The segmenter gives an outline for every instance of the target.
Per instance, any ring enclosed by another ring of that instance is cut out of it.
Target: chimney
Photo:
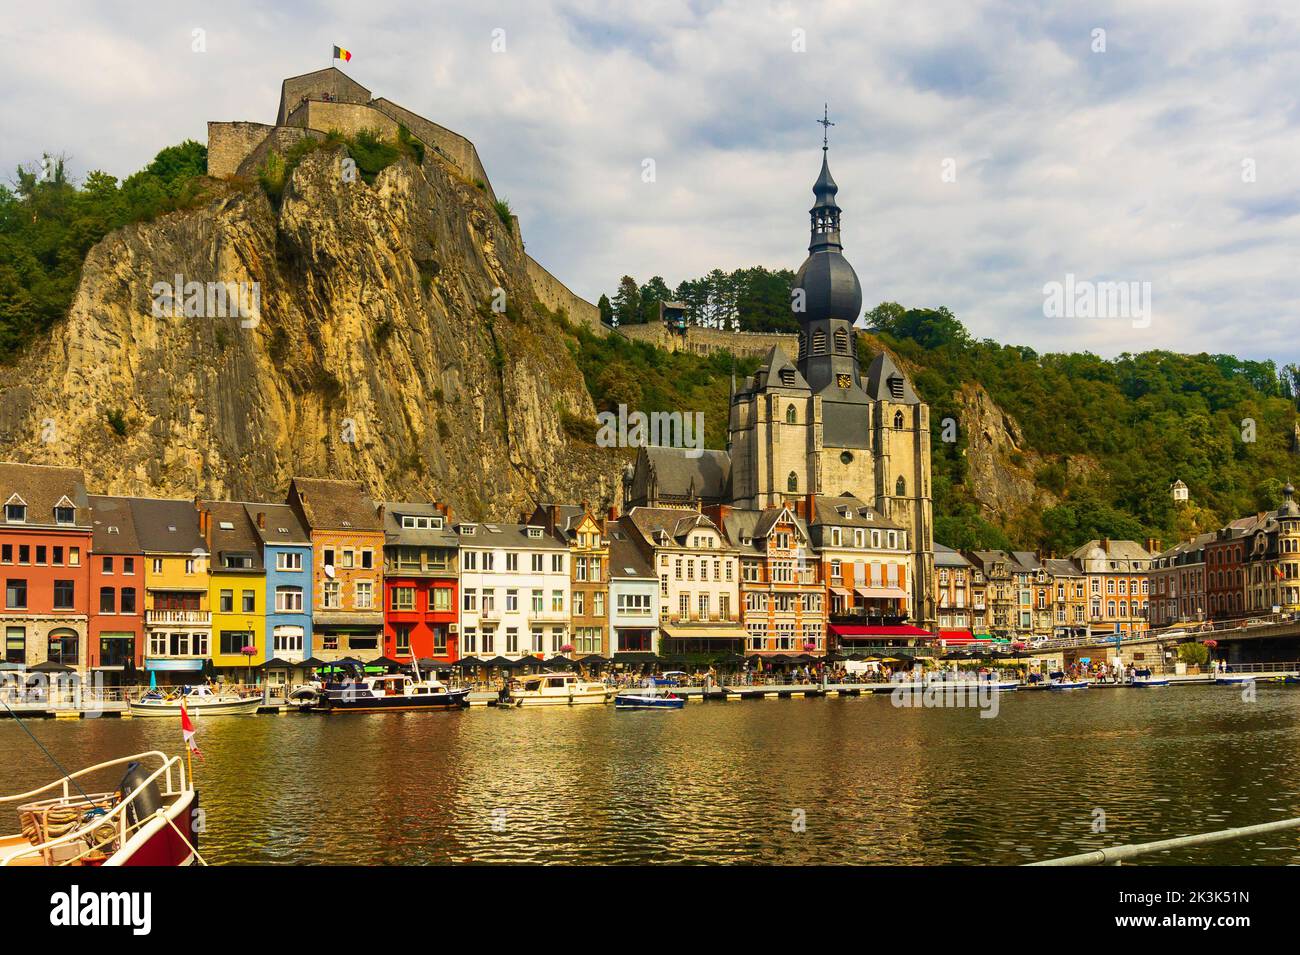
[[[519,513],[519,523],[522,525],[529,523],[529,515],[525,511],[521,510]]]
[[[581,502],[582,510],[583,508],[584,513],[590,513],[590,501],[584,498]]]
[[[1102,539],[1101,543],[1101,547],[1103,551],[1109,554],[1110,544],[1110,540],[1108,537]]]
[[[449,504],[444,503],[439,505],[439,507],[445,518],[444,523],[448,525],[452,522],[452,511]]]
[[[380,522],[382,523],[384,519],[386,507],[384,503],[380,502],[377,507],[377,516]]]
[[[617,504],[612,504],[608,507],[607,518],[609,522],[613,522],[619,520],[619,510]]]
[[[816,517],[815,493],[809,492],[805,496],[806,506],[806,513],[803,515],[808,522],[814,522]]]
[[[560,522],[560,508],[558,504],[551,504],[548,509],[547,518],[547,528],[550,533],[555,534]]]
[[[257,515],[257,524],[258,528],[264,530],[266,526],[266,515],[264,511],[259,511]]]

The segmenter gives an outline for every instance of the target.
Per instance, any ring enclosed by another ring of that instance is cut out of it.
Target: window
[[[73,580],[55,580],[53,591],[53,609],[58,610],[72,610],[74,606],[75,594],[75,585]]]
[[[338,609],[340,605],[341,586],[339,582],[335,580],[324,581],[322,595],[322,607],[325,609]]]
[[[221,590],[219,597],[219,612],[228,614],[233,612],[233,590]]]
[[[415,588],[411,587],[394,587],[391,592],[391,599],[390,601],[391,609],[397,611],[413,611],[415,608]]]
[[[25,627],[6,627],[5,662],[13,664],[25,664],[26,660],[25,649]]]
[[[564,554],[552,554],[552,573],[565,573],[566,567]]]
[[[394,626],[395,646],[396,652],[403,654],[408,654],[411,650],[411,638],[412,626],[409,624],[399,624]]]
[[[323,555],[323,565],[327,567],[333,566],[335,563],[335,548],[324,548],[322,553]]]
[[[152,573],[157,574],[161,574],[163,571],[163,561],[159,558],[154,558],[152,561]]]
[[[62,525],[72,525],[75,521],[75,508],[70,506],[56,506],[54,510],[56,523]]]
[[[5,544],[0,546],[0,562],[7,563],[13,563],[13,544]]]
[[[24,523],[26,518],[26,505],[19,503],[10,503],[5,505],[5,516],[7,522],[16,523]]]
[[[281,657],[293,654],[302,654],[304,650],[304,631],[302,627],[290,626],[276,626],[273,631],[273,654]]]
[[[280,586],[276,588],[275,606],[276,612],[303,612],[303,589],[299,587]]]
[[[787,484],[787,488],[788,492],[798,492],[798,478],[796,472],[792,471],[788,473]]]
[[[6,583],[6,608],[11,609],[27,609],[27,581],[23,579],[8,579]]]
[[[219,640],[220,646],[220,653],[228,655],[240,655],[245,647],[251,647],[255,646],[253,634],[247,631],[221,631]]]
[[[444,587],[439,587],[432,590],[430,593],[432,603],[431,610],[437,612],[448,612],[450,609],[450,596],[451,592],[450,588]]]
[[[74,665],[78,663],[79,645],[80,641],[76,632],[68,629],[59,629],[50,632],[48,640],[48,658],[68,665]]]
[[[276,569],[279,571],[301,571],[303,566],[302,556],[301,552],[294,551],[290,552],[286,552],[282,551],[277,553],[276,562]]]
[[[896,496],[906,496],[906,482],[904,477],[899,476],[896,483],[896,488],[895,492]]]
[[[356,600],[356,607],[359,609],[371,609],[373,606],[373,583],[370,581],[358,581],[355,586]]]
[[[365,549],[360,552],[360,565],[362,569],[373,569],[374,564],[373,553],[372,549]]]
[[[100,593],[99,612],[102,614],[116,614],[116,592],[114,588],[110,587],[101,587]]]
[[[136,595],[136,589],[133,587],[126,587],[121,589],[120,602],[120,611],[124,614],[133,614],[137,612]]]
[[[894,430],[903,430],[905,421],[903,413],[899,410],[894,417]]]
[[[256,613],[256,602],[255,591],[251,590],[242,590],[242,612],[247,613]]]
[[[562,613],[565,607],[564,594],[564,590],[552,590],[552,601],[551,608],[553,612]]]
[[[472,626],[463,627],[462,638],[462,642],[465,653],[472,654],[477,651],[477,628]]]
[[[506,572],[516,572],[518,569],[518,560],[519,556],[517,552],[506,552]]]
[[[110,556],[105,556],[102,560],[102,571],[103,575],[113,575],[114,571],[114,559]]]
[[[787,408],[786,413],[786,424],[797,424],[797,412],[794,404],[790,404]]]

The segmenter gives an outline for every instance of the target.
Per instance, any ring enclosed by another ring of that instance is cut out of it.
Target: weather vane
[[[837,124],[828,120],[828,105],[824,103],[824,114],[822,119],[815,121],[824,126],[823,137],[823,149],[825,152],[828,148],[828,128]]]

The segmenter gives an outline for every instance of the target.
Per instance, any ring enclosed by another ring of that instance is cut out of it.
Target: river
[[[895,708],[888,696],[689,704],[683,711],[617,712],[611,707],[321,716],[298,714],[207,719],[197,729],[205,759],[194,764],[206,823],[201,850],[210,863],[648,863],[1013,864],[1119,844],[1300,816],[1300,688],[1261,685],[1252,703],[1234,688],[1199,686],[1144,690],[1096,689],[1071,693],[1020,692],[1002,696],[997,718],[980,718],[977,710]],[[181,752],[180,730],[173,720],[30,721],[35,735],[70,769],[150,748]],[[1264,840],[1240,841],[1153,857],[1152,863],[1300,864],[1296,835],[1282,832]],[[0,791],[25,791],[58,775],[14,720],[0,720]]]

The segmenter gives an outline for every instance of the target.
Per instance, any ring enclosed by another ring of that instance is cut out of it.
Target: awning
[[[866,599],[907,599],[909,595],[907,592],[897,587],[860,587],[855,589],[857,594]]]
[[[831,587],[830,590],[835,595],[844,598],[850,598],[854,595],[849,589],[840,587]]]
[[[918,627],[907,625],[867,625],[845,624],[830,624],[829,629],[832,634],[842,638],[885,637],[911,637],[934,638],[935,634]]]
[[[180,659],[146,658],[144,662],[146,670],[164,672],[176,671],[193,672],[203,671],[205,662],[203,659]]]
[[[722,639],[733,640],[746,638],[749,632],[739,624],[734,627],[703,627],[698,629],[686,627],[664,626],[660,628],[665,636],[675,639]]]

